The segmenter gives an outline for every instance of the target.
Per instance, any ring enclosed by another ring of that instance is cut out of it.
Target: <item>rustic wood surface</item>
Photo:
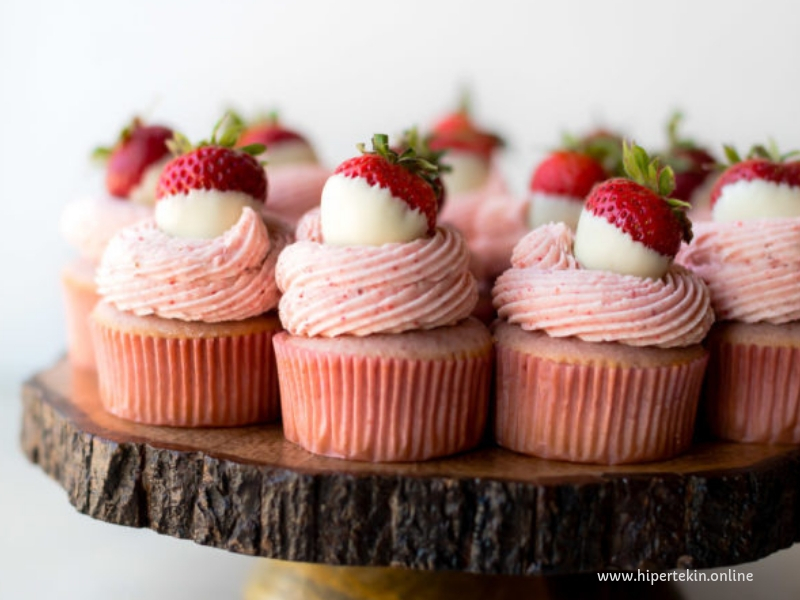
[[[376,464],[349,462],[315,456],[284,440],[279,425],[193,430],[143,426],[117,419],[101,410],[94,373],[71,369],[64,360],[30,378],[23,388],[22,448],[28,457],[63,486],[72,504],[81,512],[111,523],[140,527],[243,554],[336,565],[397,566],[427,570],[455,570],[502,575],[575,573],[612,569],[704,568],[752,561],[800,541],[800,448],[703,442],[679,459],[645,465],[602,467],[547,461],[521,456],[490,446],[450,459],[410,464]]]

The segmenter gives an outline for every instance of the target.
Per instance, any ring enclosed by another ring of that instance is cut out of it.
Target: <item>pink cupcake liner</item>
[[[722,342],[712,348],[706,385],[704,391],[706,417],[712,432],[720,438],[740,442],[800,444],[800,348],[789,346],[765,346],[753,344]]]
[[[313,453],[342,458],[367,461],[416,461],[457,453],[474,447],[481,439],[486,423],[491,362],[491,354],[445,359],[419,359],[378,356],[342,355],[317,349],[301,348],[293,344],[291,336],[281,332],[274,340],[281,390],[282,417],[285,437]]]
[[[688,448],[692,439],[699,395],[707,359],[706,354],[684,363],[647,367],[625,366],[599,362],[573,363],[535,356],[510,347],[498,345],[496,349],[497,361],[497,386],[495,416],[495,436],[500,445],[515,451],[545,458],[585,463],[618,464],[659,460],[675,456]]]
[[[107,411],[119,417],[145,424],[184,427],[211,427],[232,426],[277,420],[279,414],[278,384],[271,339],[278,327],[237,335],[224,335],[212,337],[161,337],[146,332],[117,329],[105,322],[93,319],[93,331],[97,357],[98,376],[101,402]]]
[[[95,369],[96,363],[89,322],[89,316],[101,297],[96,292],[94,282],[90,279],[84,281],[76,278],[70,268],[66,268],[63,272],[61,277],[65,312],[68,358],[73,366],[86,369]]]

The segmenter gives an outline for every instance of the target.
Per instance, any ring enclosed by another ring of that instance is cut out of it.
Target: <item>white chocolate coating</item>
[[[576,229],[574,245],[574,255],[581,266],[586,269],[608,271],[625,275],[632,275],[645,278],[660,279],[667,271],[671,262],[669,258],[647,247],[613,225],[603,218],[584,210],[581,215]]]
[[[277,167],[290,164],[316,164],[318,161],[317,157],[310,145],[304,141],[300,140],[288,140],[268,146],[264,153],[259,156],[259,160],[263,160],[267,162],[266,167],[268,171]]]
[[[452,198],[458,194],[478,189],[486,183],[489,177],[490,163],[478,154],[456,150],[448,150],[441,162],[452,167],[452,171],[441,174],[448,198]]]
[[[740,181],[724,186],[720,195],[712,208],[712,220],[720,222],[743,221],[767,218],[790,218],[800,216],[800,187],[796,187],[762,180]]]
[[[573,230],[576,228],[584,205],[584,199],[569,196],[539,192],[531,192],[527,217],[529,228],[534,229],[544,224],[562,222]]]
[[[239,192],[222,192],[214,190],[193,190],[186,194],[176,195],[162,198],[155,206],[155,220],[159,229],[173,236],[198,239],[210,239],[222,234],[239,221],[243,208],[248,207],[259,213],[262,206],[247,194]]]
[[[159,178],[164,168],[173,158],[170,154],[161,160],[149,166],[144,172],[138,184],[131,189],[129,195],[130,201],[139,204],[151,206],[155,205],[156,195],[156,190]]]
[[[428,230],[427,218],[421,211],[410,208],[404,201],[393,196],[389,188],[380,188],[372,186],[363,179],[336,174],[328,179],[322,191],[321,200],[321,224],[323,240],[326,244],[341,245],[379,245],[396,242],[408,242],[425,236]]]

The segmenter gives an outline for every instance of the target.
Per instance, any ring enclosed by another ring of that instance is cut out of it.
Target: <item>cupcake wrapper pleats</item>
[[[594,363],[587,364],[563,362],[530,354],[497,344],[497,386],[495,420],[495,435],[499,444],[512,450],[545,458],[587,463],[618,464],[666,459],[684,451],[691,443],[701,385],[707,359],[704,355],[687,362],[671,365],[644,367]]]
[[[486,421],[491,361],[490,354],[452,359],[418,359],[371,356],[343,355],[295,346],[287,334],[275,337],[275,346],[281,389],[282,414],[285,437],[314,453],[364,461],[415,461],[456,453],[474,447],[481,439]]]

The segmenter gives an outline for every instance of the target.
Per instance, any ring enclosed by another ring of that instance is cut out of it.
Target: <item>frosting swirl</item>
[[[512,195],[508,190],[498,167],[493,166],[486,184],[479,189],[447,196],[439,218],[440,223],[454,226],[465,236],[472,258],[471,270],[479,278],[493,278],[509,267],[509,258],[515,245],[528,231],[525,214],[527,209],[527,202]]]
[[[552,337],[574,336],[585,341],[598,342],[617,342],[632,346],[683,347],[699,343],[705,336],[714,321],[708,289],[700,279],[683,267],[673,265],[662,279],[655,280],[605,271],[581,269],[572,253],[573,233],[564,223],[543,225],[531,232],[519,242],[512,256],[512,267],[498,278],[493,291],[494,304],[501,318],[520,325],[524,330],[542,330]]]
[[[286,248],[280,257],[276,271],[277,284],[283,293],[279,306],[279,312],[284,328],[294,335],[332,337],[343,335],[363,336],[378,333],[396,333],[417,329],[427,329],[454,324],[470,314],[477,300],[477,285],[468,268],[469,254],[461,235],[448,228],[438,228],[433,236],[406,243],[391,243],[378,246],[330,246],[311,240],[300,241]]]
[[[84,197],[68,203],[63,210],[60,222],[60,229],[63,236],[70,245],[77,249],[81,257],[95,263],[99,261],[109,240],[121,229],[153,216],[153,207],[106,195]]]
[[[153,314],[161,317],[189,321],[218,322],[244,319],[264,313],[278,305],[279,293],[273,276],[279,252],[289,242],[289,235],[279,227],[272,227],[272,237],[260,215],[247,206],[237,223],[220,236],[209,239],[194,239],[174,237],[161,231],[152,219],[124,229],[111,240],[104,254],[96,276],[99,294],[119,309],[141,316]]]
[[[267,163],[267,173],[269,181],[269,196],[268,201],[265,205],[265,211],[285,220],[294,225],[305,212],[320,205],[321,193],[328,178],[331,174],[330,170],[317,164],[286,164],[277,166]]]
[[[741,321],[749,323],[762,322],[777,324],[800,320],[800,218],[723,222],[707,222],[695,224],[693,244],[683,247],[675,260],[692,270],[705,280],[710,290],[714,309],[720,319]]]

